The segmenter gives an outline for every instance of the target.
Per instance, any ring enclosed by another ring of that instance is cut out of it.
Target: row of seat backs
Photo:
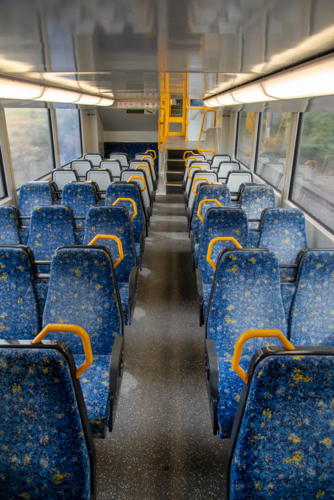
[[[212,170],[217,173],[218,179],[221,182],[225,182],[229,171],[237,171],[241,170],[240,163],[236,161],[230,161],[225,160],[220,162],[218,166],[214,167],[209,163],[211,162],[200,161],[193,159],[194,160],[189,160],[188,164],[188,168],[185,169],[184,176],[184,180],[185,182],[190,167],[197,167],[203,170],[208,170],[206,169]]]
[[[231,161],[231,159],[230,155],[224,154],[215,154],[209,162],[211,166],[211,169],[216,169],[222,161]],[[202,154],[192,153],[188,152],[186,160],[186,164],[191,164],[187,162],[187,158],[191,158],[195,157],[197,160],[202,161],[207,161],[206,157]]]

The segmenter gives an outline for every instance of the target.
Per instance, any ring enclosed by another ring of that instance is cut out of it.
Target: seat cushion
[[[85,231],[78,229],[77,228],[74,232],[77,245],[83,245],[84,238],[85,234]]]
[[[130,314],[129,293],[129,284],[124,282],[122,283],[118,283],[119,290],[123,309],[124,319],[124,323],[127,327],[130,323]]]
[[[80,378],[80,382],[84,398],[85,404],[93,438],[105,438],[107,430],[110,412],[109,391],[109,379],[110,355],[97,355],[93,357],[93,363],[84,373]],[[75,354],[74,356],[77,369],[86,360],[84,355]]]

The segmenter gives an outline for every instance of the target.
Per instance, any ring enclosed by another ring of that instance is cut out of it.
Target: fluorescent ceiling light
[[[226,93],[216,96],[216,99],[219,105],[235,105],[240,104],[234,100],[231,93],[227,92],[229,93]]]
[[[334,57],[305,66],[268,79],[262,82],[262,86],[267,94],[277,99],[289,99],[309,97],[334,94]]]
[[[0,78],[0,98],[7,99],[22,99],[27,100],[34,99],[40,97],[43,92],[44,88],[43,86],[37,84],[33,84],[17,81],[10,79]]]
[[[212,97],[204,100],[204,104],[208,107],[216,107],[220,105],[218,103],[216,97]]]
[[[230,92],[235,100],[240,103],[245,103],[262,102],[266,101],[277,100],[273,97],[269,97],[264,91],[260,83],[256,83],[244,86]]]
[[[76,104],[88,105],[92,105],[100,103],[101,97],[84,94],[83,93],[78,101],[76,101]]]
[[[111,106],[114,102],[114,100],[110,99],[102,98],[100,102],[96,104],[99,106]]]
[[[80,98],[81,94],[76,92],[56,88],[46,87],[41,97],[34,99],[40,101],[55,102],[70,103],[75,103]]]

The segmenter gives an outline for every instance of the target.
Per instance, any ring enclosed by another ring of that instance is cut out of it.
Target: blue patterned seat
[[[90,338],[94,360],[92,364],[82,377],[81,383],[93,437],[104,438],[107,431],[107,426],[111,430],[116,401],[115,388],[110,387],[109,372],[109,365],[113,365],[111,360],[116,355],[117,366],[121,365],[119,359],[123,344],[123,317],[115,274],[113,268],[111,255],[105,247],[64,247],[58,249],[52,261],[49,291],[44,309],[43,320],[43,327],[50,323],[63,324],[75,324],[85,329]],[[82,363],[84,356],[82,344],[80,338],[72,334],[63,332],[52,332],[48,334],[48,339],[55,339],[66,343],[71,348],[77,367]]]
[[[15,245],[21,243],[19,233],[19,229],[18,212],[16,208],[12,206],[6,205],[0,206],[0,244],[6,244]]]
[[[197,253],[203,227],[203,223],[198,216],[198,209],[200,202],[206,199],[215,199],[224,207],[230,207],[232,204],[229,189],[224,185],[217,183],[212,183],[211,185],[205,184],[199,186],[196,199],[193,205],[192,213],[189,217],[190,223],[189,223],[192,248],[192,253]],[[200,214],[204,221],[206,212],[210,208],[217,207],[217,204],[213,202],[204,202],[202,205]]]
[[[241,192],[240,199],[240,206],[246,213],[247,219],[261,219],[262,211],[267,208],[272,208],[276,207],[275,196],[273,188],[267,184],[261,183],[244,183],[240,188]],[[257,248],[260,236],[260,233],[256,231],[250,231],[250,242],[252,247]],[[249,229],[257,230],[259,227],[259,222],[249,222]]]
[[[46,205],[53,205],[56,196],[55,192],[57,188],[54,182],[40,181],[33,181],[22,185],[19,192],[18,210],[21,218],[22,216],[21,224],[24,223],[24,225],[29,225],[29,220],[35,207]]]
[[[224,438],[229,438],[242,388],[242,381],[230,367],[236,341],[241,334],[250,329],[276,328],[286,335],[286,325],[280,289],[280,280],[278,262],[273,252],[259,249],[235,250],[228,249],[223,251],[219,259],[210,297],[206,319],[207,353],[213,348],[219,369],[219,382],[217,399],[211,397],[214,433],[219,429],[219,437]],[[256,338],[248,342],[244,347],[241,359],[241,365],[244,370],[248,371],[250,360],[256,350],[266,345],[279,344],[278,339],[260,339]]]
[[[97,195],[95,183],[88,182],[71,183],[64,186],[62,197],[62,205],[72,208],[75,217],[82,217],[86,218],[89,210],[93,206],[97,205]],[[76,219],[76,226],[75,235],[78,244],[82,244],[84,236],[85,220]]]
[[[270,208],[264,210],[261,217],[259,248],[266,248],[272,250],[277,257],[281,270],[281,276],[284,278],[294,278],[296,274],[296,268],[284,268],[285,265],[292,266],[296,265],[296,259],[299,252],[303,249],[307,248],[307,243],[305,225],[305,216],[301,210],[292,208]]]
[[[0,459],[1,497],[8,499],[34,499],[41,498],[87,499],[95,498],[95,449],[87,418],[79,381],[75,376],[75,368],[72,355],[59,345],[42,344],[32,345],[27,342],[4,343],[0,340],[0,398],[4,404],[0,404]]]
[[[312,249],[301,253],[296,280],[296,291],[292,303],[290,315],[289,332],[292,344],[312,346],[316,345],[325,346],[334,346],[334,250],[330,249]]]
[[[68,207],[59,205],[46,206],[35,208],[32,215],[28,241],[28,246],[33,250],[36,261],[51,261],[54,254],[57,248],[64,245],[75,245],[76,243],[74,232],[74,221],[72,209]],[[38,267],[41,273],[50,273],[50,265],[40,265]]]
[[[129,198],[134,200],[137,208],[137,215],[131,222],[136,249],[137,257],[139,257],[139,263],[141,268],[145,244],[145,235],[147,231],[145,212],[142,201],[139,187],[137,184],[121,182],[115,182],[109,186],[106,193],[105,205],[108,206],[112,205],[120,198]],[[126,207],[129,213],[130,219],[134,214],[133,204],[129,201],[122,200],[116,205]]]
[[[211,241],[217,237],[234,237],[243,248],[248,247],[248,226],[246,214],[243,210],[235,208],[210,208],[206,213],[203,229],[195,264],[198,269],[196,276],[203,284],[203,297],[198,296],[198,300],[200,319],[200,327],[205,319],[206,311],[213,281],[215,272],[212,266],[208,263],[207,258],[208,248]],[[226,248],[235,248],[234,242],[228,241],[221,241],[215,243],[212,250],[211,259],[216,265],[221,251]],[[200,289],[201,285],[197,287]]]
[[[100,234],[117,236],[121,241],[123,249],[124,259],[116,266],[115,271],[121,298],[123,308],[125,325],[130,325],[135,303],[138,271],[137,266],[136,252],[131,225],[128,212],[124,206],[115,206],[92,207],[87,216],[84,240],[84,244],[88,245],[96,235]],[[117,244],[113,239],[101,239],[96,242],[97,245],[103,245],[109,248],[115,263],[119,256],[119,252]]]
[[[333,445],[334,439],[333,410],[334,348],[305,348],[301,349],[297,348],[295,352],[277,348],[276,353],[266,348],[254,358],[249,374],[249,381],[244,386],[230,442],[228,479],[230,500],[261,500],[265,498],[306,500],[319,498],[334,499],[333,482]]]

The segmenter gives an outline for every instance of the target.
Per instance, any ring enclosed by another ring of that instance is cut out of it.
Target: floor
[[[114,430],[103,440],[95,440],[97,455],[97,499],[143,499],[147,500],[182,499],[196,500],[225,499],[227,447],[228,443],[212,435],[204,367],[204,328],[199,328],[196,295],[195,275],[191,270],[190,247],[182,195],[158,196],[155,202],[143,262],[143,269],[138,280],[138,295],[133,323],[125,330],[125,364],[121,391]]]

